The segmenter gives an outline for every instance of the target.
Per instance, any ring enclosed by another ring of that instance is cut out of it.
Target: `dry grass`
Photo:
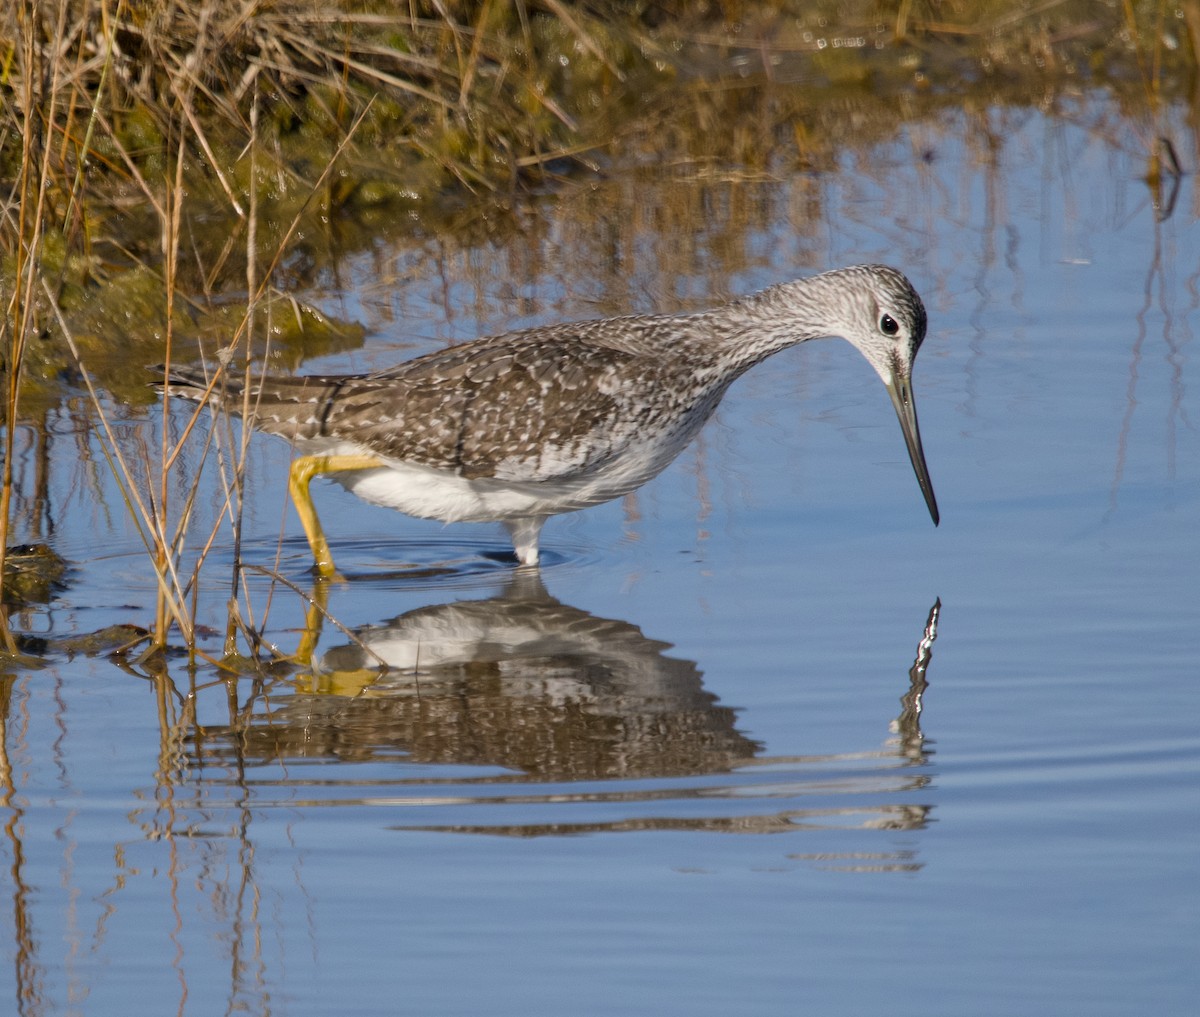
[[[100,434],[99,443],[127,509],[154,566],[158,589],[150,649],[160,652],[173,628],[188,647],[195,647],[194,607],[202,555],[189,576],[180,571],[182,548],[191,520],[199,476],[191,477],[181,504],[172,505],[172,475],[180,450],[167,424],[167,406],[162,405],[162,440],[156,454],[134,459],[115,435],[108,407],[92,376],[90,361],[65,313],[64,291],[72,258],[87,260],[91,250],[85,170],[107,147],[118,152],[127,184],[132,181],[156,223],[159,242],[156,266],[163,329],[156,352],[168,370],[176,344],[177,303],[184,300],[179,271],[190,160],[213,151],[198,111],[205,83],[183,63],[169,76],[170,98],[160,109],[166,133],[157,155],[164,161],[153,177],[118,134],[107,85],[122,74],[116,41],[121,29],[107,37],[108,45],[84,67],[96,79],[92,90],[80,89],[79,63],[90,47],[80,21],[70,21],[71,5],[61,5],[54,23],[41,20],[39,7],[22,7],[17,13],[20,46],[9,63],[21,133],[19,174],[14,186],[15,236],[10,236],[15,282],[5,322],[5,459],[0,514],[0,569],[8,535],[12,489],[13,440],[22,417],[22,391],[29,339],[54,329],[71,355],[77,380],[88,392]],[[226,194],[235,213],[246,219],[246,304],[241,318],[221,343],[222,362],[251,365],[249,337],[258,310],[294,225],[284,230],[278,246],[267,254],[267,269],[260,276],[255,191],[244,209],[230,190]],[[221,459],[227,514],[238,535],[246,448],[244,444]],[[253,169],[257,150],[257,84],[252,82],[246,151]],[[309,197],[325,184],[340,147],[310,187]],[[61,242],[60,258],[47,257],[49,231]],[[235,566],[230,619],[242,616],[236,608],[239,571]],[[157,88],[152,71],[164,68],[155,64],[138,88]],[[13,644],[5,618],[0,634],[11,651]],[[201,54],[209,44],[201,34],[194,51]],[[111,357],[129,374],[128,360]],[[217,536],[215,530],[206,538],[205,553]],[[55,53],[59,59],[47,64],[46,54]],[[74,50],[80,61],[62,58]],[[118,4],[117,17],[129,13]],[[196,420],[184,428],[185,440]]]

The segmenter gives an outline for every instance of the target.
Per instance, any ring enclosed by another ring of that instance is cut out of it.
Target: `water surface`
[[[480,244],[386,236],[310,299],[369,324],[366,348],[306,365],[311,370],[363,369],[483,332],[630,310],[680,310],[833,265],[882,260],[905,268],[927,301],[931,330],[914,372],[922,429],[943,522],[931,527],[886,396],[869,368],[844,342],[811,343],[775,357],[739,381],[697,444],[634,497],[549,523],[540,577],[515,574],[500,527],[443,527],[361,505],[333,486],[316,490],[347,583],[331,588],[312,668],[237,679],[172,658],[160,674],[65,650],[3,680],[4,838],[10,920],[0,990],[22,1014],[111,1013],[764,1014],[1191,1013],[1200,981],[1199,775],[1200,495],[1194,343],[1200,276],[1193,181],[1186,177],[1170,218],[1156,213],[1134,127],[1097,99],[1067,117],[998,110],[982,115],[1000,141],[983,156],[980,120],[946,114],[819,178],[796,172],[713,184],[669,168],[631,170],[536,199],[525,213],[537,228]],[[153,580],[96,450],[66,410],[52,417],[48,449],[29,438],[21,465],[30,493],[39,459],[49,467],[39,527],[76,566],[60,596],[20,621],[52,637],[149,617]],[[242,556],[309,590],[307,545],[284,499],[288,448],[266,437],[255,441]],[[249,599],[268,638],[289,651],[303,642],[305,601],[255,574]],[[219,654],[228,584],[214,578],[200,605]],[[704,190],[703,215],[659,231],[654,214]],[[154,422],[132,415],[128,433],[152,442]],[[214,550],[215,576],[233,559],[228,543]],[[214,480],[201,510],[221,506]]]

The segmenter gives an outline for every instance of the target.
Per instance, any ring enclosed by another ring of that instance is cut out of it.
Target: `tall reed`
[[[160,148],[150,156],[127,145],[131,95],[117,37],[133,16],[124,1],[49,5],[23,0],[7,27],[19,42],[5,60],[2,85],[12,85],[15,101],[4,119],[20,126],[20,169],[5,207],[15,279],[0,333],[4,358],[4,451],[0,513],[0,565],[2,569],[12,520],[14,446],[21,422],[22,375],[30,336],[52,330],[66,344],[91,402],[97,441],[127,512],[153,566],[156,588],[150,649],[161,649],[174,629],[188,647],[195,647],[195,609],[201,566],[219,531],[217,518],[192,569],[181,572],[181,557],[192,519],[200,473],[176,483],[183,449],[205,409],[197,406],[178,438],[173,438],[168,401],[162,402],[157,460],[119,441],[105,395],[94,379],[94,369],[58,299],[64,267],[73,255],[86,256],[97,209],[111,196],[111,178],[98,190],[88,170],[98,162],[135,192],[156,221],[160,248],[152,261],[161,284],[163,386],[178,346],[178,305],[185,297],[181,275],[181,248],[191,185],[189,166],[208,157],[233,215],[245,222],[247,310],[217,354],[222,363],[249,372],[256,312],[307,202],[327,185],[328,175],[350,136],[342,137],[265,260],[258,248],[257,154],[258,92],[253,75],[245,79],[251,91],[249,131],[242,143],[250,163],[247,201],[215,158],[214,130],[230,133],[239,125],[235,108],[216,121],[203,105],[225,101],[212,90],[204,70],[221,61],[226,40],[211,29],[217,12],[228,15],[233,9],[217,3],[193,8],[198,29],[182,50],[176,38],[145,31],[141,37],[153,59],[142,71],[160,86],[151,114]],[[242,489],[248,444],[245,434],[240,445],[222,448],[221,476],[225,491],[225,516],[232,524],[236,553],[240,542]],[[240,554],[235,553],[226,651],[231,653],[240,576]],[[0,613],[0,639],[8,649],[15,647],[6,613]],[[55,259],[44,257],[44,240],[49,230],[62,248]],[[354,126],[371,107],[365,101]],[[119,349],[105,355],[120,359]]]
[[[14,239],[11,246],[14,266],[12,291],[7,300],[0,333],[5,368],[3,396],[4,428],[2,473],[0,477],[0,578],[5,575],[13,494],[15,437],[21,418],[20,402],[23,370],[29,338],[40,329],[41,312],[39,296],[42,286],[41,256],[50,190],[57,183],[53,178],[52,139],[46,137],[46,125],[57,121],[64,99],[64,83],[56,66],[45,67],[40,35],[45,30],[34,4],[24,2],[17,13],[21,30],[8,60],[7,75],[16,70],[14,102],[19,109],[19,168],[14,189],[6,205],[5,225]],[[0,603],[0,640],[7,651],[16,650],[6,606]],[[53,43],[61,43],[66,33],[66,10],[61,8],[49,34]]]

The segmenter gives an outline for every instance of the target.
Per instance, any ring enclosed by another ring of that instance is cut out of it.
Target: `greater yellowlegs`
[[[308,483],[317,475],[329,476],[366,501],[441,521],[504,522],[521,565],[538,563],[540,530],[548,517],[601,503],[633,491],[664,469],[694,438],[734,380],[771,354],[809,339],[841,335],[861,352],[883,380],[898,416],[913,467],[935,526],[940,519],[921,444],[911,382],[913,361],[925,335],[927,313],[906,276],[887,266],[869,265],[842,269],[775,286],[704,312],[682,315],[629,316],[546,326],[477,339],[370,374],[262,378],[251,382],[252,426],[292,441],[300,454],[291,467],[290,490],[321,575],[335,574],[330,550],[311,500]],[[240,412],[244,402],[243,380],[194,367],[171,370],[169,393]]]

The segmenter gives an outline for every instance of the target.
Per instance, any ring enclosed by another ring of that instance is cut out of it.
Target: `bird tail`
[[[246,377],[239,372],[220,372],[200,366],[171,367],[166,374],[166,383],[157,381],[159,391],[198,403],[206,403],[240,416],[248,405],[250,421],[257,429],[290,438],[308,438],[320,433],[322,419],[330,396],[342,379],[310,376],[292,377]]]
[[[218,375],[216,371],[200,366],[190,366],[178,367],[172,366],[166,374],[166,381],[155,381],[155,387],[162,393],[200,403],[211,403],[218,406],[225,406],[235,411],[240,407],[244,386],[244,379],[230,374]],[[154,370],[163,375],[163,369],[161,365]]]

